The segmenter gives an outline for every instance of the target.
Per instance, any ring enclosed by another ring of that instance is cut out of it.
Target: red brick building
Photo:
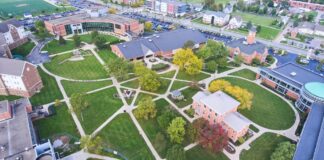
[[[311,0],[308,0],[308,2],[305,2],[293,0],[289,0],[288,3],[289,3],[291,7],[302,8],[308,9],[311,10],[315,10],[324,11],[324,6],[323,4],[311,3]],[[279,3],[283,0],[273,0],[274,2]]]
[[[0,58],[0,95],[13,95],[25,97],[30,97],[36,93],[39,92],[43,85],[41,78],[36,67],[32,64],[28,62],[19,60],[3,58]]]

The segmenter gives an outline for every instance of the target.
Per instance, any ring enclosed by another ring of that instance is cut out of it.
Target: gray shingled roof
[[[307,28],[313,30],[315,26],[315,24],[310,22],[301,22],[300,24],[299,22],[298,28]]]
[[[13,19],[11,19],[0,23],[0,31],[1,33],[5,33],[9,31],[9,29],[8,25],[10,24],[16,26],[14,27],[18,27],[22,26],[21,22],[17,21],[19,20]]]
[[[8,100],[2,100],[4,101],[0,101],[0,113],[4,113],[8,111],[9,105],[9,104]]]
[[[323,120],[324,114],[324,105],[322,104],[313,104],[312,107],[311,112],[310,112],[306,121],[299,141],[297,145],[296,152],[295,152],[293,160],[321,160],[324,156],[324,151],[323,153],[324,145],[324,118]]]
[[[249,44],[249,46],[246,42],[245,44],[246,39],[242,38],[240,39],[234,40],[227,43],[226,45],[232,48],[239,48],[241,52],[245,53],[246,54],[253,54],[256,50],[259,53],[264,53],[264,52],[266,48],[267,47],[263,44],[259,42],[257,42],[253,44]]]
[[[131,41],[118,44],[117,45],[117,46],[123,54],[126,59],[130,59],[142,57],[146,55],[149,51],[155,52],[160,51],[171,51],[175,49],[178,49],[183,47],[184,43],[190,40],[197,44],[206,43],[207,39],[203,34],[196,30],[184,29],[177,29],[179,30],[175,30],[167,32],[160,33],[152,36],[146,37]]]
[[[216,11],[218,12],[214,11],[208,11],[210,10],[204,12],[206,13],[204,14],[211,15],[218,17],[222,17],[223,18],[227,16],[229,14],[225,14],[227,13]]]
[[[0,74],[4,74],[11,75],[20,76],[22,73],[24,69],[24,67],[27,62],[25,61],[12,59],[4,58],[0,58]]]

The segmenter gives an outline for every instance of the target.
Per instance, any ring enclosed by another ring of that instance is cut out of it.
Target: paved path
[[[64,160],[87,160],[89,158],[95,158],[105,160],[117,160],[117,159],[105,156],[95,154],[91,154],[83,151],[84,150],[82,150],[65,157],[61,159]]]

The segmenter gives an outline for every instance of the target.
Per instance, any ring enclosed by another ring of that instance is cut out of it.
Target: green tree
[[[66,40],[61,36],[59,36],[59,44],[62,45],[66,44]]]
[[[272,154],[271,156],[271,160],[288,160],[292,159],[296,148],[296,145],[291,143],[287,141],[288,142],[284,142],[280,143]]]
[[[73,34],[73,39],[75,47],[80,47],[81,45],[81,39],[79,35],[75,34],[74,36]]]
[[[139,83],[141,87],[145,90],[150,91],[157,91],[161,85],[161,83],[159,75],[155,72],[145,67],[144,64],[140,62],[136,62],[134,66],[135,75],[139,76]]]
[[[218,64],[214,61],[210,61],[206,63],[206,68],[210,71],[216,71],[218,66]]]
[[[89,105],[85,98],[85,94],[81,93],[74,93],[71,95],[70,102],[72,107],[72,111],[76,113],[76,114],[80,114],[81,116],[82,122],[83,120],[83,116],[82,111],[86,109]]]
[[[246,23],[246,28],[249,29],[251,29],[253,26],[251,21],[248,21],[247,25]]]
[[[171,141],[172,142],[176,143],[181,144],[184,138],[185,133],[185,129],[186,121],[181,117],[175,117],[177,118],[173,119],[167,130],[168,135],[169,134]]]
[[[156,105],[151,96],[146,96],[139,100],[137,109],[134,112],[135,117],[139,119],[143,119],[148,120],[150,118],[155,118],[157,110],[156,109]]]
[[[166,140],[164,135],[162,134],[164,133],[158,132],[154,139],[153,144],[157,151],[164,151],[167,146],[167,140]]]
[[[186,158],[185,152],[183,147],[179,145],[175,145],[173,146],[169,149],[168,149],[166,157],[167,160],[185,160]]]
[[[192,51],[191,49],[179,49],[175,54],[173,58],[173,63],[179,66],[180,70],[184,70],[187,74],[192,75],[198,74],[199,72],[200,71],[201,71],[203,64],[202,60],[197,57]]]
[[[192,49],[194,47],[195,43],[193,41],[189,40],[185,42],[182,48],[185,49],[190,48],[188,49]]]
[[[256,30],[258,34],[261,30],[261,26],[259,25],[257,25]]]
[[[103,142],[102,138],[98,136],[94,138],[92,138],[88,135],[81,137],[80,142],[81,148],[83,148],[87,151],[91,153],[100,154],[102,153],[103,149]]]
[[[205,46],[198,50],[198,53],[197,53],[200,58],[206,59],[213,60],[217,63],[218,67],[226,67],[227,65],[227,56],[229,55],[229,51],[225,45],[221,42],[217,42],[213,40],[208,40]]]
[[[144,24],[144,30],[147,32],[152,32],[152,29],[153,23],[149,21],[146,21]]]
[[[99,33],[98,31],[92,31],[91,34],[91,38],[92,42],[94,42],[96,37],[100,34]]]
[[[129,78],[129,74],[127,73],[131,72],[132,68],[132,66],[127,60],[119,58],[114,58],[116,59],[109,59],[105,67],[109,74],[113,75],[113,76],[119,80],[124,80],[128,78]],[[106,54],[110,54],[112,53],[108,53]]]
[[[199,135],[198,129],[193,126],[193,124],[189,123],[186,127],[186,134],[189,139],[191,143],[193,143],[198,139]]]
[[[162,115],[158,116],[157,119],[158,124],[160,127],[161,128],[165,130],[167,129],[169,125],[173,118],[175,118],[175,114],[171,111],[168,110],[168,111],[163,112]]]
[[[240,55],[237,55],[234,57],[234,61],[233,62],[235,66],[239,66],[243,63],[244,59],[242,55],[238,54]]]
[[[55,99],[54,104],[55,107],[57,107],[61,105],[61,101],[59,99]]]
[[[98,49],[104,49],[102,48],[106,47],[106,42],[107,42],[106,38],[102,35],[98,35],[94,40],[94,42]]]

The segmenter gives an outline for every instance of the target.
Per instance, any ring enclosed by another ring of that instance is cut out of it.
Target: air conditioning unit
[[[298,74],[295,72],[291,72],[290,75],[292,76],[296,76]]]

